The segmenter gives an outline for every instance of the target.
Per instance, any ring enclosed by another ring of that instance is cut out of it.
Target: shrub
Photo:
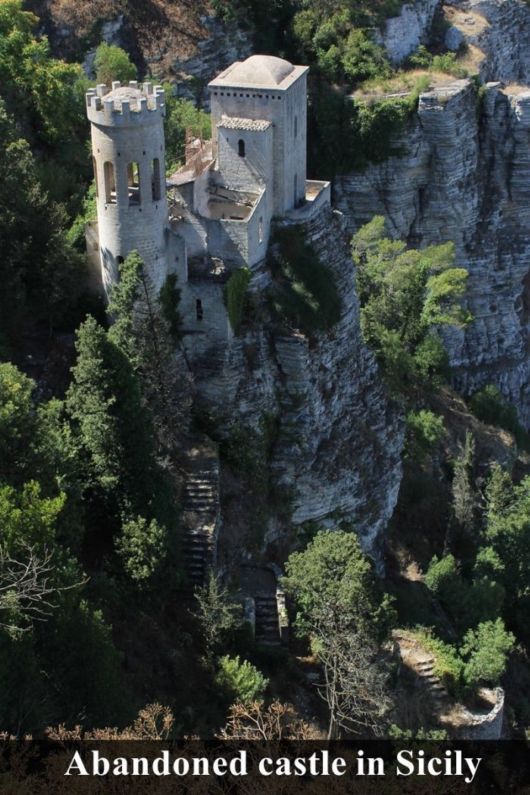
[[[97,47],[94,64],[97,82],[109,85],[115,80],[119,80],[123,82],[127,82],[136,78],[137,72],[135,65],[131,62],[127,53],[120,47],[103,42]]]
[[[441,440],[445,433],[443,418],[428,410],[423,409],[418,411],[410,411],[407,416],[407,439],[406,443],[408,456],[413,459],[421,462],[429,451],[433,449]]]
[[[466,633],[461,649],[462,656],[467,659],[464,670],[464,675],[466,683],[471,686],[482,684],[497,685],[506,668],[507,657],[513,648],[515,640],[514,636],[505,630],[503,621],[499,618],[495,621],[489,621],[479,624],[476,630],[470,630]]]
[[[519,446],[525,449],[530,449],[530,437],[519,423],[515,407],[505,402],[500,390],[493,383],[484,387],[473,395],[470,401],[470,409],[477,418],[483,422],[500,427],[510,432],[514,435]]]
[[[458,694],[462,683],[463,667],[463,662],[459,657],[456,649],[451,645],[445,643],[425,630],[420,630],[413,633],[413,635],[425,650],[431,653],[434,659],[433,674],[439,678],[448,691],[454,695]]]
[[[219,659],[219,668],[216,678],[216,684],[228,694],[233,702],[249,703],[261,699],[268,684],[267,680],[256,667],[246,660],[240,661],[240,656],[232,657],[225,655]]]
[[[166,530],[157,523],[154,519],[150,522],[143,517],[139,516],[127,520],[123,523],[121,536],[116,543],[118,553],[121,557],[124,568],[129,577],[138,585],[145,584],[160,568],[166,556],[167,549],[166,540]]]
[[[249,268],[243,267],[233,272],[225,286],[225,300],[230,321],[233,331],[237,331],[243,319],[247,302],[247,289],[251,278],[251,274]]]
[[[329,268],[322,264],[313,248],[306,241],[301,227],[290,227],[276,230],[273,242],[277,252],[271,259],[270,266],[276,281],[271,291],[272,308],[279,317],[298,328],[308,336],[318,331],[330,330],[340,317],[341,302],[333,274]]]

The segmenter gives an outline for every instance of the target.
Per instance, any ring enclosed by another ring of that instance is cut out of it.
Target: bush
[[[407,416],[407,433],[406,448],[409,457],[420,462],[425,458],[426,454],[434,448],[441,440],[445,433],[443,418],[428,410],[423,409],[418,411],[410,411]]]
[[[309,336],[316,332],[330,330],[340,318],[341,302],[333,274],[329,268],[322,264],[314,250],[306,241],[301,226],[276,229],[273,242],[277,252],[271,259],[271,269],[276,280],[271,292],[271,298],[273,309],[277,315]]]
[[[261,699],[269,682],[254,665],[244,659],[241,663],[239,656],[233,657],[226,655],[219,659],[219,668],[216,678],[216,684],[230,696],[232,702],[248,703]]]
[[[441,681],[448,691],[454,695],[458,694],[461,688],[463,671],[463,663],[454,647],[440,640],[425,630],[420,630],[413,633],[413,635],[425,650],[431,653],[434,659],[434,665],[433,672]]]
[[[469,404],[471,410],[476,417],[483,422],[503,428],[514,435],[519,446],[526,450],[530,449],[530,437],[519,423],[515,407],[506,403],[499,389],[493,383],[484,387],[473,395]]]
[[[143,517],[140,516],[126,520],[123,524],[121,536],[116,543],[117,549],[122,561],[124,569],[130,578],[138,585],[142,585],[151,579],[160,569],[165,559],[167,551],[167,534],[165,528],[161,527],[154,519],[150,522]]]
[[[103,42],[97,47],[94,64],[96,72],[96,78],[98,83],[104,83],[110,86],[113,80],[118,80],[126,83],[137,78],[137,71],[135,65],[131,62],[127,53],[120,47]]]
[[[461,649],[462,656],[467,659],[464,670],[465,681],[470,686],[485,684],[493,686],[497,685],[506,668],[507,658],[513,648],[515,640],[514,636],[505,630],[503,621],[499,618],[495,621],[489,621],[479,624],[476,630],[470,630],[466,633]]]
[[[243,267],[233,272],[225,286],[225,291],[224,295],[230,323],[234,332],[237,332],[244,316],[247,303],[247,289],[251,278],[251,274],[249,268]]]

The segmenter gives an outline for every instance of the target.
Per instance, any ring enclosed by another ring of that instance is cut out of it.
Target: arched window
[[[116,187],[114,167],[112,162],[106,161],[104,164],[105,197],[106,204],[112,203],[116,203]]]
[[[297,116],[295,116],[294,121],[294,135],[295,139],[297,137],[298,127],[298,121]]]
[[[196,318],[199,322],[203,320],[203,310],[202,303],[201,299],[196,299]]]
[[[94,177],[95,184],[96,196],[97,198],[99,195],[99,188],[98,184],[97,167],[97,163],[95,157],[92,157],[92,161]]]
[[[157,157],[152,160],[151,176],[152,194],[152,201],[159,201],[161,197],[161,184],[160,165],[160,161]]]
[[[239,139],[238,142],[238,155],[241,157],[245,157],[245,142],[243,139]]]
[[[127,167],[128,181],[128,193],[129,205],[139,204],[141,199],[140,194],[140,175],[138,162],[130,162]]]

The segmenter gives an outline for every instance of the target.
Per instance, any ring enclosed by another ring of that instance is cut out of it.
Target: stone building
[[[211,141],[187,141],[185,165],[169,178],[165,177],[163,117],[165,113],[164,91],[160,86],[113,83],[110,90],[104,84],[87,92],[87,114],[91,123],[93,163],[97,190],[97,222],[88,231],[87,239],[92,257],[99,255],[103,284],[106,292],[117,278],[119,263],[135,248],[140,254],[156,287],[160,287],[168,273],[176,273],[182,293],[181,307],[188,353],[202,352],[214,343],[228,339],[232,334],[223,300],[223,287],[233,270],[247,266],[256,276],[265,261],[272,219],[304,220],[322,206],[329,206],[329,183],[306,181],[307,111],[307,69],[272,56],[254,55],[231,66],[210,82],[212,130]]]

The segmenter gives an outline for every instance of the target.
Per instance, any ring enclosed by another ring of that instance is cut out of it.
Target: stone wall
[[[499,687],[493,690],[483,689],[479,692],[485,702],[491,705],[491,710],[487,712],[481,711],[465,710],[460,714],[459,726],[455,729],[459,739],[474,741],[497,741],[502,738],[504,717],[505,694],[503,689]]]

